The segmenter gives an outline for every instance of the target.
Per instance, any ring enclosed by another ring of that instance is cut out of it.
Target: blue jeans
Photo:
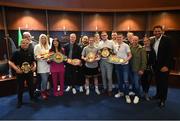
[[[137,73],[139,72],[132,71],[131,73],[133,86],[133,90],[135,93],[135,95],[140,96],[141,96],[141,84],[140,80],[141,76]]]
[[[41,91],[45,91],[47,89],[47,85],[49,74],[50,73],[39,73],[39,74],[41,78]]]
[[[129,65],[129,73],[128,71],[129,75],[128,74],[129,78],[128,76],[129,81],[129,87],[130,91],[133,91],[133,81],[132,72],[132,68],[131,64],[127,64]]]
[[[105,60],[101,59],[100,64],[101,73],[102,75],[102,79],[104,90],[107,90],[108,88],[108,91],[112,91],[112,76],[113,68],[113,64],[107,62],[107,60],[103,59]]]
[[[118,78],[119,91],[126,93],[124,94],[127,95],[128,95],[129,91],[129,83],[128,79],[129,69],[129,65],[128,64],[124,65],[119,64],[117,65],[116,66],[118,70],[119,80]]]

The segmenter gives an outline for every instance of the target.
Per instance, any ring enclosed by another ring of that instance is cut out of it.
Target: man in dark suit
[[[168,88],[168,78],[170,70],[172,59],[172,54],[171,41],[168,37],[163,34],[164,33],[163,30],[162,26],[158,25],[153,28],[153,31],[154,37],[151,42],[152,42],[151,45],[153,51],[154,69],[155,74],[156,88],[156,95],[152,98],[160,100],[159,105],[161,108],[165,106],[165,102],[167,98]]]

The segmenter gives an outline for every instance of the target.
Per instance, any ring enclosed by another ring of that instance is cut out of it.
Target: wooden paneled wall
[[[107,13],[99,12],[101,13],[89,12],[75,12],[53,11],[48,11],[48,21],[46,17],[46,12],[45,10],[41,10],[27,9],[17,8],[5,7],[5,11],[7,20],[7,26],[8,30],[16,30],[20,27],[24,30],[33,30],[46,31],[47,29],[47,25],[49,25],[49,31],[114,31],[112,30],[119,31],[151,31],[154,25],[163,25],[164,29],[168,31],[174,30],[172,31],[180,30],[180,11],[152,12],[115,12]],[[0,22],[0,29],[4,29],[2,19]],[[0,18],[1,20],[2,18],[2,11],[0,14]]]
[[[48,12],[49,17],[49,21],[50,31],[80,31],[81,29],[81,14],[76,12],[72,13],[74,12],[60,12],[62,11],[58,12],[57,11],[55,12]]]
[[[91,11],[98,12],[96,11],[103,12],[116,12],[129,11],[148,11],[167,10],[180,10],[180,1],[178,0],[34,0],[36,1],[28,0],[0,0],[0,5],[18,7],[28,8],[43,9],[59,10],[78,11]]]
[[[119,31],[144,31],[146,30],[147,16],[145,13],[118,13],[116,19],[117,17],[116,24],[116,30]]]
[[[34,10],[26,9],[10,8],[6,8],[6,12],[7,20],[7,26],[8,30],[17,30],[19,27],[24,30],[46,30],[46,16],[45,11],[41,10]]]
[[[109,31],[113,30],[113,13],[85,13],[83,17],[83,30],[86,31]]]

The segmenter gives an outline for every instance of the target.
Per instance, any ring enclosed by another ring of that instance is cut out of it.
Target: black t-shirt
[[[11,59],[11,61],[15,63],[15,65],[20,66],[23,64],[21,63],[28,62],[31,66],[34,61],[35,63],[34,54],[34,53],[28,49],[29,50],[25,50],[21,49],[17,51],[13,54],[13,55]]]

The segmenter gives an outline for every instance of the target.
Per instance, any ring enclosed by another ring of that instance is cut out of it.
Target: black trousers
[[[78,75],[78,79],[77,83],[79,83],[76,85],[83,86],[85,83],[85,65],[84,64],[80,67],[79,68]]]
[[[69,64],[67,64],[65,68],[65,85],[72,86],[74,88],[76,84],[78,84],[80,78],[79,73],[79,67],[78,66],[74,66]]]
[[[161,101],[165,101],[167,99],[168,87],[168,82],[169,72],[161,72],[158,70],[156,70],[155,73],[156,88],[156,95]]]
[[[17,87],[18,101],[20,103],[22,103],[23,94],[24,90],[24,84],[25,80],[26,80],[28,87],[30,98],[31,99],[35,98],[34,97],[34,89],[33,78],[33,74],[31,73],[27,73],[29,74],[21,74],[17,75]]]
[[[144,73],[141,78],[141,82],[143,90],[143,92],[148,93],[150,86],[152,80],[153,74],[152,70],[145,70]]]

